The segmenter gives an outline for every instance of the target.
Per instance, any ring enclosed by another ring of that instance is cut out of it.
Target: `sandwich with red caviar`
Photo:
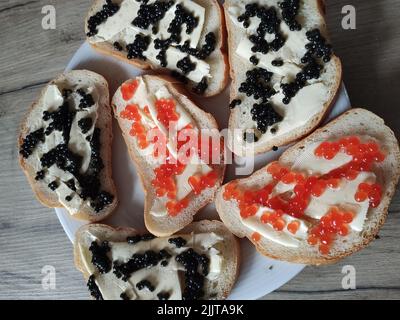
[[[400,154],[398,142],[394,134],[377,115],[363,109],[352,109],[290,148],[280,157],[279,161],[271,163],[248,178],[234,181],[222,187],[218,193],[216,201],[217,210],[222,220],[233,233],[242,238],[247,236],[262,254],[273,258],[290,262],[316,265],[333,263],[365,247],[376,237],[386,218],[389,205],[398,183],[400,172]]]
[[[222,183],[225,169],[223,144],[215,118],[200,109],[182,93],[182,87],[170,78],[145,75],[128,81],[122,84],[115,94],[112,101],[114,111],[130,154],[139,174],[145,194],[145,221],[147,229],[153,234],[160,236],[168,236],[180,230],[193,221],[194,215],[203,207],[214,200],[216,192]]]
[[[228,80],[229,67],[227,55],[225,23],[222,7],[217,0],[95,0],[92,5],[85,21],[85,30],[88,41],[93,48],[102,53],[113,56],[142,69],[153,69],[160,73],[172,74],[175,78],[184,83],[187,89],[198,95],[205,96],[212,96],[221,92],[226,87]]]

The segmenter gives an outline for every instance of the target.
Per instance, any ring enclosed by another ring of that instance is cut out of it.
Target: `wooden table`
[[[0,162],[0,299],[88,299],[88,293],[81,275],[73,267],[72,247],[56,217],[53,210],[42,207],[35,199],[17,163],[16,139],[19,124],[28,107],[46,83],[63,70],[67,62],[84,40],[83,19],[90,4],[90,0],[2,0],[0,4],[1,42],[0,69],[0,139],[1,143]],[[400,17],[400,2],[396,0],[367,1],[361,0],[327,0],[328,23],[336,52],[342,59],[344,67],[345,82],[354,106],[364,106],[385,118],[387,122],[398,134],[400,129],[400,109],[398,105],[400,98],[400,28],[398,24]],[[388,220],[381,232],[381,238],[361,252],[335,265],[326,267],[308,267],[297,277],[274,293],[267,296],[266,299],[400,299],[399,249],[400,237],[397,233],[400,227],[400,196],[398,192],[391,206]],[[41,26],[42,6],[53,3],[57,11],[57,29],[44,31]],[[353,265],[357,272],[357,291],[344,291],[341,286],[342,276],[341,272],[344,265]],[[354,5],[357,11],[357,30],[343,30],[341,26],[342,7],[348,4]],[[46,290],[42,288],[42,268],[45,264],[56,268],[56,290]]]

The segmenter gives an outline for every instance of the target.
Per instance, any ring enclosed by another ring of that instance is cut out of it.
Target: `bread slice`
[[[279,162],[289,169],[309,146],[316,142],[335,140],[345,136],[355,135],[372,137],[377,140],[382,149],[388,154],[383,163],[375,164],[373,170],[377,177],[377,181],[382,187],[382,199],[380,205],[376,208],[368,208],[367,219],[364,223],[362,233],[350,232],[348,236],[335,240],[330,255],[322,255],[315,246],[311,247],[304,239],[298,248],[290,248],[265,239],[257,243],[251,240],[256,246],[257,250],[263,254],[272,258],[297,263],[317,265],[333,263],[360,250],[369,244],[375,238],[386,219],[390,202],[396,189],[400,174],[400,154],[398,142],[393,132],[385,125],[383,120],[374,114],[364,109],[352,109],[290,148],[280,157]],[[225,186],[217,193],[216,206],[222,220],[231,231],[240,238],[246,237],[251,239],[252,231],[241,223],[236,201],[225,201],[223,197]],[[241,185],[251,188],[268,184],[270,179],[264,168],[245,179],[239,180]]]
[[[60,201],[60,199],[56,192],[61,185],[65,188],[65,183],[60,176],[55,175],[54,179],[58,181],[58,188],[53,192],[48,185],[50,181],[42,180],[36,180],[35,178],[40,165],[39,157],[43,155],[47,149],[51,149],[50,145],[52,137],[61,132],[55,130],[46,138],[45,142],[39,142],[32,151],[32,155],[27,158],[24,157],[22,152],[24,141],[28,134],[40,128],[47,128],[52,120],[46,123],[42,120],[44,111],[48,110],[54,112],[61,104],[55,104],[50,107],[46,101],[46,93],[51,87],[56,86],[61,93],[63,89],[75,90],[80,89],[86,90],[90,88],[96,92],[93,97],[98,106],[97,115],[97,120],[87,134],[92,136],[95,127],[100,129],[100,154],[104,167],[100,172],[98,176],[101,185],[100,190],[106,192],[113,197],[111,202],[101,208],[98,213],[90,204],[90,201],[97,200],[89,198],[76,211],[74,208],[73,217],[78,219],[92,221],[99,221],[111,214],[117,205],[117,198],[116,189],[112,177],[111,155],[112,135],[112,117],[110,105],[108,84],[106,80],[101,76],[93,72],[84,70],[75,70],[60,75],[49,83],[43,90],[38,99],[33,103],[21,125],[18,141],[18,147],[21,151],[19,155],[19,162],[37,198],[43,205],[54,208],[59,207],[65,207]],[[85,142],[83,137],[74,148],[76,153],[83,152],[83,147],[79,144]],[[69,109],[75,108],[74,110],[79,112],[74,117],[78,123],[77,117],[79,113],[84,111],[82,109],[78,111],[79,107],[75,105],[73,108],[70,103]],[[92,160],[92,156],[86,156],[82,162]],[[51,168],[57,168],[57,164],[53,164]],[[74,175],[68,174],[69,179]],[[63,97],[61,103],[65,101]],[[74,195],[79,198],[77,194]]]
[[[224,90],[228,82],[229,76],[229,72],[224,15],[222,7],[217,0],[180,0],[179,3],[192,2],[199,5],[205,9],[205,19],[203,28],[197,48],[200,49],[206,42],[206,35],[212,32],[216,37],[215,48],[209,56],[203,60],[210,66],[210,78],[207,80],[208,86],[204,92],[199,94],[207,97],[216,95]],[[133,40],[128,43],[122,38],[120,34],[107,41],[97,41],[95,36],[90,34],[89,19],[101,11],[107,0],[95,0],[90,8],[87,16],[85,20],[85,31],[87,35],[87,40],[94,49],[104,54],[113,56],[137,67],[146,70],[150,69],[154,70],[158,73],[170,74],[171,70],[166,68],[162,68],[160,64],[153,62],[148,59],[140,59],[138,58],[128,59],[126,45],[131,43]],[[199,83],[186,79],[181,72],[177,78],[182,79],[183,82],[187,83],[186,88],[192,91]],[[119,5],[125,1],[132,1],[140,4],[140,1],[132,0],[113,0],[112,3]],[[120,50],[116,49],[114,45],[115,41],[121,45]],[[131,21],[127,21],[124,23],[130,25]],[[179,71],[177,68],[172,71]],[[149,4],[156,2],[150,1]],[[151,24],[148,29],[152,28]]]
[[[214,233],[218,236],[223,238],[223,241],[216,243],[216,248],[221,254],[223,258],[220,275],[214,281],[206,278],[205,285],[205,299],[216,300],[221,300],[227,298],[234,285],[239,272],[240,258],[240,247],[237,238],[231,234],[221,222],[217,221],[209,221],[205,220],[193,223],[182,230],[179,235],[194,234]],[[94,237],[101,241],[116,242],[126,242],[128,237],[139,235],[137,231],[131,228],[113,228],[105,225],[97,224],[90,224],[80,228],[76,234],[74,245],[74,256],[76,268],[83,274],[86,281],[91,276],[90,272],[86,269],[81,257],[81,251],[80,247],[88,250],[92,242]]]
[[[282,100],[284,96],[280,84],[293,82],[298,71],[293,71],[289,68],[282,71],[286,65],[302,69],[301,58],[306,51],[305,46],[308,42],[304,32],[318,28],[322,36],[329,41],[326,27],[324,2],[320,0],[300,0],[300,8],[296,19],[302,26],[302,31],[284,31],[283,36],[291,35],[304,34],[290,42],[290,48],[287,43],[275,53],[272,49],[265,55],[258,53],[254,54],[259,58],[264,57],[274,57],[273,59],[282,59],[284,63],[283,67],[273,67],[270,61],[267,67],[259,63],[257,67],[252,65],[248,60],[238,55],[237,50],[242,40],[248,37],[245,33],[245,29],[237,19],[237,15],[244,13],[247,1],[239,0],[227,0],[224,4],[228,34],[228,43],[232,82],[230,95],[231,101],[238,99],[243,102],[232,110],[229,123],[231,134],[228,145],[233,152],[240,156],[249,156],[269,151],[274,147],[286,145],[305,136],[314,130],[321,122],[335,101],[342,82],[342,67],[340,59],[333,54],[329,62],[325,63],[319,79],[308,80],[307,84],[288,105],[284,104]],[[260,103],[261,100],[255,100],[253,96],[247,98],[245,93],[239,91],[240,85],[246,81],[246,72],[255,68],[264,68],[273,73],[270,85],[277,93],[267,100],[272,104],[272,108],[283,118],[283,122],[278,122],[274,125],[268,126],[265,133],[259,130],[257,124],[252,118],[251,111],[255,103]],[[278,16],[281,18],[279,6],[282,2],[281,0],[261,0],[256,3],[264,6],[277,8]],[[246,129],[256,135],[255,142],[249,141],[245,142],[243,138]],[[302,94],[302,90],[311,90],[310,84],[322,85],[317,92],[310,95],[310,91]],[[282,19],[280,29],[287,24]],[[294,108],[294,99],[299,108]],[[280,76],[277,72],[283,73]]]
[[[132,125],[132,121],[128,121],[122,118],[120,114],[125,109],[127,102],[123,100],[121,93],[121,89],[124,83],[116,92],[112,100],[115,115],[121,128],[124,139],[128,147],[130,156],[135,165],[142,184],[145,195],[144,216],[147,229],[153,234],[157,236],[168,236],[175,233],[192,222],[195,214],[202,208],[214,200],[216,192],[222,183],[225,171],[225,167],[222,149],[217,161],[212,160],[217,164],[207,164],[218,174],[218,178],[214,186],[203,190],[199,195],[191,194],[189,206],[181,211],[178,215],[173,217],[169,215],[162,217],[156,216],[151,213],[154,203],[160,199],[152,183],[155,177],[154,170],[160,166],[149,160],[149,156],[144,155],[139,148],[137,138],[132,136],[130,132]],[[183,93],[183,86],[177,81],[167,77],[145,75],[145,76],[136,78],[137,81],[142,81],[146,87],[147,93],[151,92],[154,94],[162,87],[166,87],[171,95],[175,100],[193,120],[196,124],[198,129],[207,129],[214,130],[213,137],[220,139],[217,122],[211,115],[206,113],[200,109],[190,100]],[[169,200],[164,197],[162,201],[165,203]],[[144,107],[144,101],[138,104]],[[136,79],[134,79],[125,82],[130,83]]]

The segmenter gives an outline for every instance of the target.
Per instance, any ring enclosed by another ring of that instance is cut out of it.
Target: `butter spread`
[[[158,263],[154,266],[140,269],[133,272],[126,281],[117,277],[112,268],[108,273],[100,273],[96,267],[92,262],[92,254],[89,249],[90,245],[94,240],[99,243],[104,239],[99,239],[87,230],[85,236],[86,240],[78,244],[80,259],[85,272],[95,276],[95,280],[104,300],[121,300],[121,294],[124,293],[132,300],[146,300],[157,299],[158,293],[167,292],[169,295],[169,300],[181,300],[185,284],[183,277],[186,268],[174,258],[191,248],[199,254],[205,255],[209,258],[208,273],[204,279],[212,282],[218,278],[222,271],[223,263],[223,257],[221,253],[217,248],[224,239],[215,233],[206,233],[178,235],[168,238],[156,238],[146,241],[140,241],[134,244],[130,244],[127,242],[117,242],[109,241],[108,244],[110,250],[107,254],[113,265],[117,264],[126,263],[136,254],[142,254],[150,250],[157,253],[163,250],[169,253],[170,257],[167,260],[167,264]],[[145,288],[141,290],[136,286],[139,282],[147,279],[154,287],[153,292]],[[179,248],[168,240],[172,238],[179,238],[185,239],[186,244]]]

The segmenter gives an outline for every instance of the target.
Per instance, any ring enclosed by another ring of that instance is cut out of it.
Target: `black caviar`
[[[209,259],[204,255],[200,255],[192,249],[189,249],[176,256],[176,261],[184,266],[185,270],[185,287],[182,296],[182,300],[194,300],[201,299],[204,295],[204,278],[208,273],[209,263]],[[201,268],[201,273],[199,273],[199,265]]]
[[[306,63],[311,61],[313,57],[322,58],[324,62],[329,62],[333,53],[333,50],[331,45],[327,43],[325,38],[321,34],[319,29],[314,29],[306,33],[307,38],[310,42],[305,45],[307,51],[305,55],[300,62]]]
[[[158,299],[162,301],[163,300],[169,300],[170,296],[171,295],[167,292],[161,292],[157,294]]]
[[[36,181],[43,180],[45,178],[46,172],[45,170],[41,170],[37,172],[35,178]]]
[[[156,1],[148,5],[146,0],[141,5],[136,17],[132,22],[133,25],[140,28],[145,30],[149,28],[150,25],[155,25],[164,18],[166,12],[174,5],[174,1]]]
[[[129,59],[138,58],[136,59],[146,60],[146,58],[143,54],[148,48],[152,39],[148,36],[144,36],[139,34],[137,34],[133,43],[126,46],[127,52],[128,50],[127,58]]]
[[[73,201],[72,200],[72,196],[68,195],[70,196],[66,196],[65,199],[67,202]]]
[[[187,243],[187,241],[181,237],[176,237],[178,238],[172,238],[168,239],[168,241],[169,243],[174,245],[178,248],[180,248],[184,247]]]
[[[255,56],[251,56],[249,60],[250,60],[250,62],[254,65],[258,65],[259,61],[259,59]]]
[[[189,79],[185,76],[178,72],[174,70],[173,70],[170,75],[174,78],[176,79],[184,84],[188,84],[189,83]]]
[[[54,181],[48,184],[48,188],[52,190],[53,191],[54,191],[59,187],[59,183],[56,181]]]
[[[232,100],[229,106],[230,109],[234,109],[236,106],[241,105],[242,101],[239,99],[235,99],[233,100]]]
[[[70,110],[70,105],[66,99],[61,106],[57,110],[53,112],[45,111],[43,113],[43,121],[50,121],[45,130],[45,136],[49,136],[54,130],[62,132],[65,144],[69,142],[70,132],[73,120],[76,114],[75,110]]]
[[[92,107],[95,103],[95,102],[92,95],[88,93],[87,93],[82,89],[78,89],[77,92],[81,97],[80,103],[79,104],[79,108],[83,109]]]
[[[208,82],[206,77],[205,77],[192,89],[194,93],[201,95],[203,95],[204,94],[208,87]]]
[[[20,149],[20,153],[24,158],[28,158],[33,152],[33,151],[38,144],[45,141],[44,130],[45,129],[41,128],[27,135],[23,141],[23,142]]]
[[[186,57],[178,61],[176,67],[181,70],[184,75],[186,75],[192,71],[195,70],[196,66],[196,63],[194,63],[191,61],[189,56]]]
[[[94,15],[89,18],[88,21],[88,30],[89,30],[87,34],[88,37],[92,37],[98,33],[97,26],[99,25],[115,14],[119,10],[120,6],[114,3],[110,0],[106,0],[106,4],[104,4],[101,10]]]
[[[146,288],[147,289],[151,292],[152,292],[156,289],[155,288],[150,281],[146,280],[143,280],[136,284],[136,286],[137,290],[142,290]]]
[[[246,81],[241,84],[239,88],[239,92],[244,93],[249,97],[252,96],[257,100],[261,98],[264,102],[276,93],[274,89],[270,87],[270,81],[273,74],[265,69],[261,68],[256,68],[246,72]]]
[[[301,24],[296,20],[296,18],[300,8],[300,1],[298,0],[283,0],[279,5],[282,10],[282,17],[285,22],[289,27],[291,31],[300,31],[302,28]]]
[[[103,297],[95,281],[95,276],[93,275],[91,275],[88,280],[87,285],[87,286],[89,289],[91,296],[92,296],[97,300],[103,300]]]
[[[83,118],[78,121],[78,125],[80,128],[83,134],[85,134],[89,132],[93,125],[93,121],[91,117],[85,117],[87,118]]]
[[[200,49],[195,48],[191,48],[189,40],[185,41],[185,43],[181,46],[177,46],[177,50],[178,49],[182,52],[187,53],[201,60],[203,60],[210,56],[213,51],[215,50],[217,41],[216,35],[212,32],[209,32],[205,37],[205,42],[201,47]]]
[[[133,245],[138,243],[142,241],[150,241],[156,238],[155,237],[155,236],[151,234],[147,234],[143,235],[137,235],[126,238],[128,243]]]
[[[120,294],[120,298],[125,301],[131,300],[130,299],[126,292],[124,292]]]
[[[279,59],[276,59],[272,61],[271,64],[276,67],[280,67],[283,66],[284,62],[283,61]]]
[[[125,263],[115,263],[113,269],[114,274],[119,278],[122,278],[123,281],[127,281],[131,275],[133,273],[139,270],[156,266],[163,258],[161,255],[151,250],[147,250],[144,254],[134,254],[131,259],[130,259]]]
[[[267,132],[268,128],[269,127],[283,120],[282,116],[278,113],[275,110],[271,104],[267,102],[265,102],[258,104],[259,103],[254,104],[251,110],[252,118],[257,124],[257,129],[263,134]]]
[[[96,266],[100,273],[105,274],[103,273],[108,273],[111,269],[112,262],[111,261],[107,254],[111,249],[108,242],[107,241],[103,241],[100,245],[95,241],[94,240],[89,248],[92,254],[92,261],[91,259],[92,264]]]
[[[122,45],[118,42],[117,41],[113,43],[113,47],[117,50],[120,51],[124,50],[123,49]]]

